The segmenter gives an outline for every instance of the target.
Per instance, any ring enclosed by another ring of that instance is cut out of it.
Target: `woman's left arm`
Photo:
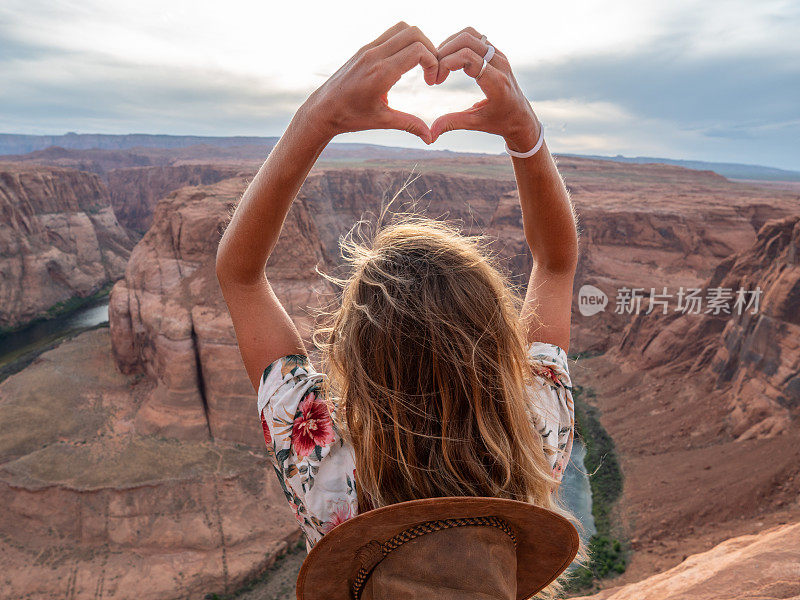
[[[262,370],[281,356],[306,353],[296,328],[274,293],[265,274],[267,261],[276,244],[287,213],[302,184],[321,152],[333,137],[340,133],[373,129],[398,129],[411,132],[430,144],[430,132],[424,122],[415,116],[391,109],[387,102],[388,91],[404,73],[419,64],[424,68],[426,82],[434,84],[438,65],[435,46],[417,29],[401,22],[362,48],[305,102],[295,115],[281,138],[244,193],[220,242],[216,258],[216,274],[231,316],[243,361],[254,389],[258,390]]]

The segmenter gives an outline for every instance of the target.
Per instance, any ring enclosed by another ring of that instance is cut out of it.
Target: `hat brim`
[[[416,500],[382,507],[359,515],[337,526],[316,544],[304,561],[298,576],[296,591],[298,600],[344,600],[350,598],[350,580],[357,568],[355,564],[357,551],[372,540],[383,542],[412,526],[432,520],[495,516],[505,520],[512,528],[517,540],[517,599],[524,600],[541,591],[568,567],[577,554],[579,543],[578,531],[566,518],[552,511],[524,502],[504,499],[469,497],[450,497]]]

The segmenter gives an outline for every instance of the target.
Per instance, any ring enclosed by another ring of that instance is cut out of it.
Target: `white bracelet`
[[[510,156],[523,159],[531,157],[537,153],[541,148],[543,144],[544,140],[544,133],[543,126],[540,121],[536,120],[540,128],[540,134],[538,139],[534,147],[530,150],[526,152],[517,152],[510,149],[507,142],[505,144],[505,150]]]

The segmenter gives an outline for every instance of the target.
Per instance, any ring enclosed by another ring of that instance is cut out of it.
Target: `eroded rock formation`
[[[86,297],[122,275],[133,243],[115,217],[107,190],[97,175],[70,169],[9,163],[0,165],[0,304],[0,329],[18,326],[40,315],[56,304],[74,297]]]
[[[212,189],[186,188],[172,194],[158,205],[154,225],[134,249],[124,278],[115,285],[110,298],[109,315],[114,354],[118,367],[125,373],[144,373],[158,383],[135,418],[138,431],[187,440],[226,439],[255,445],[263,440],[258,428],[252,428],[252,388],[243,371],[232,328],[214,272],[214,261],[221,228],[241,193],[243,182],[237,179],[218,184]]]
[[[792,422],[800,413],[800,236],[800,215],[767,223],[760,231],[753,247],[721,262],[701,289],[730,290],[731,296],[724,310],[691,314],[676,312],[665,315],[639,316],[626,331],[619,350],[620,355],[636,357],[641,366],[649,370],[661,367],[669,371],[683,369],[690,377],[700,375],[713,380],[715,393],[731,402],[730,433],[737,439],[768,437],[788,431]],[[743,290],[741,305],[736,305],[738,290]]]
[[[241,407],[253,406],[253,389],[242,367],[230,318],[217,282],[214,265],[217,245],[223,228],[245,185],[241,177],[208,186],[190,187],[174,192],[157,205],[153,226],[134,249],[124,278],[113,287],[109,308],[111,332],[116,363],[124,373],[145,373],[157,384],[136,417],[137,431],[190,440],[222,439],[260,447],[264,443],[259,429],[253,427],[252,412]],[[315,269],[337,263],[338,239],[365,211],[379,208],[381,199],[404,174],[361,170],[324,172],[311,176],[292,208],[267,269],[270,282],[307,339],[314,320],[308,309],[317,306],[326,288]],[[474,228],[491,226],[498,204],[514,202],[505,193],[510,186],[475,178],[462,180],[434,175],[416,182],[420,189],[436,188],[437,194],[428,201],[444,213],[450,206]],[[507,248],[519,251],[518,240]]]
[[[687,557],[678,565],[664,572],[647,578],[639,582],[608,589],[594,595],[581,597],[575,600],[728,600],[781,600],[800,596],[800,522],[775,527],[755,535],[746,535],[727,540],[707,551]]]
[[[799,204],[795,194],[733,183],[712,172],[687,170],[680,167],[661,165],[633,165],[573,159],[561,159],[559,168],[569,187],[579,215],[582,233],[581,258],[575,280],[572,346],[582,352],[601,352],[615,347],[621,333],[634,317],[615,312],[619,290],[638,288],[648,297],[653,288],[660,294],[665,286],[673,295],[682,287],[693,287],[706,281],[720,262],[751,246],[760,227],[768,220],[797,214]],[[580,314],[577,293],[585,283],[601,289],[608,297],[609,303],[604,312],[587,317]]]

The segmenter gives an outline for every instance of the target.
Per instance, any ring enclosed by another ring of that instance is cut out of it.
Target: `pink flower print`
[[[312,453],[317,446],[324,447],[334,442],[334,436],[332,422],[327,405],[317,397],[316,393],[312,390],[305,397],[298,406],[299,415],[294,419],[292,430],[292,442],[298,457],[305,457]]]
[[[330,515],[330,519],[325,523],[321,531],[324,535],[337,526],[350,519],[354,516],[350,503],[340,501],[335,503]]]

